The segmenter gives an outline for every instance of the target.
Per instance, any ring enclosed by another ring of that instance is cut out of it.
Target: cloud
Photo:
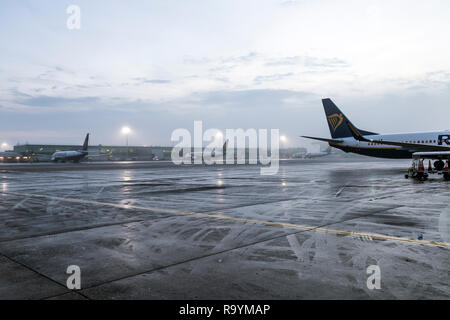
[[[287,1],[283,1],[279,4],[282,6],[286,7],[295,6],[303,3],[305,1],[295,0],[285,0]]]
[[[220,65],[209,69],[208,71],[213,73],[218,72],[228,72],[238,67],[238,64],[231,65],[229,64],[227,65]]]
[[[349,67],[349,64],[345,61],[341,59],[337,58],[324,58],[309,56],[292,56],[288,57],[284,57],[276,59],[273,58],[264,64],[267,66],[283,66],[302,65],[306,67],[315,68],[321,67],[326,68],[338,68]]]
[[[400,90],[405,91],[405,95],[409,93],[406,91],[426,91],[430,93],[433,92],[437,92],[446,93],[450,87],[450,71],[442,70],[436,71],[431,71],[421,75],[417,75],[414,77],[394,77],[386,79],[385,78],[385,82],[389,82],[392,88],[396,90]]]
[[[60,66],[43,66],[44,70],[37,75],[36,79],[41,80],[54,80],[55,78],[68,77],[72,77],[76,75],[76,73],[67,68]]]
[[[199,58],[190,56],[187,56],[183,58],[183,62],[187,64],[206,64],[211,62],[211,60],[210,58],[202,57]]]
[[[311,100],[315,95],[311,93],[298,91],[288,90],[265,89],[255,90],[233,90],[213,91],[193,94],[190,99],[190,102],[205,108],[209,106],[221,106],[225,108],[236,108],[241,111],[258,109],[262,107],[275,109],[286,104],[285,100],[289,98],[295,98],[299,100]]]
[[[294,73],[290,72],[291,73],[279,74],[275,74],[263,76],[259,76],[255,77],[254,81],[255,83],[259,83],[268,82],[277,81],[290,77],[294,75]]]
[[[226,77],[215,77],[217,78],[213,78],[217,81],[226,83],[230,83],[230,79]]]
[[[12,96],[17,98],[22,99],[31,98],[32,96],[28,94],[24,93],[20,91],[16,88],[12,88],[11,90],[10,88],[10,92]]]
[[[256,52],[249,52],[248,54],[239,56],[233,56],[221,59],[221,62],[226,63],[247,63],[253,61],[259,57],[260,57],[260,54]]]
[[[253,63],[259,59],[263,58],[262,54],[255,52],[251,51],[246,54],[237,56],[235,55],[220,58],[216,59],[204,58],[198,60],[203,61],[205,65],[209,65],[209,72],[227,72],[240,66],[247,65]]]
[[[51,107],[53,108],[58,107],[62,108],[66,107],[81,106],[91,105],[100,101],[100,97],[84,97],[72,98],[52,96],[40,95],[41,96],[30,97],[28,94],[25,98],[21,98],[16,100],[15,102],[22,105],[26,106],[37,107]]]
[[[139,77],[131,79],[140,82],[140,84],[166,84],[171,82],[170,80],[158,79],[149,79],[142,77]]]

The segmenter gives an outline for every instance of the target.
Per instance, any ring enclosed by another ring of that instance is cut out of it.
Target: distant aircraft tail
[[[84,141],[82,148],[82,151],[87,151],[88,149],[89,137],[89,133],[87,133],[87,134]]]
[[[228,142],[228,138],[223,145],[222,148],[222,155],[225,156],[226,156],[226,151]],[[216,147],[215,149],[214,147],[211,153],[211,154],[215,156],[216,151]]]
[[[224,158],[226,156],[226,152],[228,143],[228,138],[223,145],[222,149],[223,153]]]
[[[322,100],[323,105],[324,109],[327,119],[330,132],[333,139],[341,138],[352,137],[352,133],[347,123],[353,124],[350,121],[334,103],[331,99],[327,98]],[[363,135],[378,135],[375,133],[358,129],[359,132]]]

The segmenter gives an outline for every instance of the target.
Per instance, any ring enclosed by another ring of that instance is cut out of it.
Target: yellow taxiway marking
[[[249,223],[293,229],[306,230],[320,232],[346,236],[363,237],[369,237],[373,239],[383,240],[387,240],[440,247],[450,248],[450,243],[430,241],[421,240],[399,237],[368,233],[355,232],[317,227],[307,226],[295,224],[268,221],[252,219],[233,217],[221,215],[184,211],[179,210],[150,207],[144,207],[132,205],[117,204],[90,200],[70,198],[66,198],[54,196],[37,194],[30,194],[8,191],[4,191],[3,194],[9,194],[29,197],[50,199],[68,202],[99,205],[125,209],[131,209],[154,212],[171,213],[176,214],[210,218],[215,219]]]

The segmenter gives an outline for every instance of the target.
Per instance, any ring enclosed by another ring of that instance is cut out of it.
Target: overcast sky
[[[360,129],[386,133],[450,129],[450,1],[282,0],[161,0],[157,1],[73,0],[69,1],[41,0],[1,0],[0,7],[0,142],[81,144],[86,132],[92,132],[92,144],[125,144],[119,129],[124,125],[131,126],[130,145],[171,145],[170,136],[173,130],[180,127],[192,129],[194,120],[203,120],[205,128],[277,128],[288,137],[290,146],[298,146],[305,143],[300,134],[330,137],[320,98],[330,97]],[[66,24],[70,15],[66,11],[70,5],[78,5],[81,10],[81,30],[69,30]]]

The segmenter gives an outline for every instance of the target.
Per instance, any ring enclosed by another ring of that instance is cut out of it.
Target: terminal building
[[[88,161],[141,161],[164,160],[171,160],[172,147],[152,146],[108,146],[99,145],[88,147],[89,154],[87,158]],[[21,162],[25,159],[43,162],[50,161],[52,154],[56,152],[63,151],[78,150],[82,147],[79,145],[55,145],[33,144],[15,145],[13,151],[17,157],[22,157]],[[279,155],[281,159],[293,158],[293,155],[299,152],[306,152],[305,148],[290,148],[279,150]],[[244,152],[246,160],[249,158],[249,151],[247,148]],[[237,150],[235,150],[235,159],[237,155]]]
[[[96,146],[89,146],[88,150],[89,152],[88,160],[95,161],[112,161],[129,160],[140,161],[163,160],[170,160],[172,147],[146,146],[107,146],[100,145]],[[77,150],[81,148],[80,145],[46,145],[26,144],[24,145],[18,145],[14,146],[14,152],[23,156],[31,157],[33,160],[42,161],[49,161],[53,153],[61,151]]]

